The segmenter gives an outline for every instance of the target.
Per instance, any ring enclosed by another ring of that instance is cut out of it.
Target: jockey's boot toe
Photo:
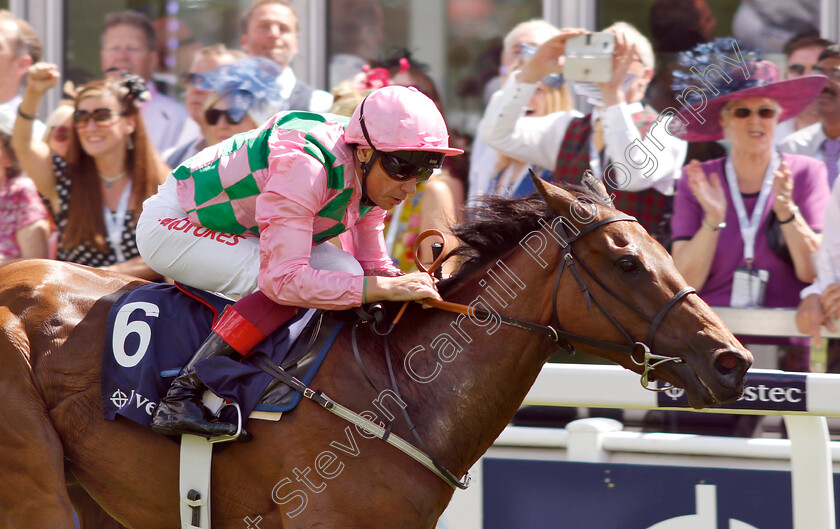
[[[167,396],[158,406],[152,418],[151,425],[153,431],[167,435],[178,435],[187,434],[200,435],[206,437],[213,437],[223,435],[234,435],[236,431],[236,426],[228,423],[222,422],[201,405],[189,399],[180,400],[172,399]]]

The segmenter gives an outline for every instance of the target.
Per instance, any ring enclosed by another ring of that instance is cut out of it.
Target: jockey
[[[384,212],[400,203],[441,165],[445,155],[458,155],[464,151],[449,147],[446,124],[434,103],[414,87],[388,86],[369,93],[350,118],[304,112],[279,112],[256,129],[236,135],[203,150],[172,171],[156,195],[146,201],[137,228],[137,245],[146,262],[157,272],[190,286],[219,292],[241,299],[226,309],[207,338],[158,405],[151,424],[156,432],[172,435],[187,433],[209,437],[236,434],[236,426],[220,421],[201,405],[200,396],[205,387],[195,374],[195,363],[216,356],[248,355],[250,350],[294,315],[298,307],[345,309],[380,300],[405,301],[439,297],[432,276],[419,272],[403,275],[388,257],[383,236]],[[342,248],[329,241],[338,235]]]

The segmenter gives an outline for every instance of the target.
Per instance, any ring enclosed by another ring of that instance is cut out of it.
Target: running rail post
[[[832,460],[829,445],[829,435],[826,421],[824,416],[783,415],[791,445],[791,473],[793,508],[793,529],[836,529],[832,468]]]

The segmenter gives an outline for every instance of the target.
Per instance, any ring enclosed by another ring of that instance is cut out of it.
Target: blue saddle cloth
[[[215,319],[231,301],[213,294],[181,285],[148,284],[128,292],[120,298],[111,310],[108,318],[106,340],[101,376],[102,398],[105,419],[112,420],[119,415],[145,426],[149,426],[151,417],[157,404],[166,393],[172,381],[207,336]],[[213,357],[198,363],[195,372],[208,388],[221,397],[238,403],[245,419],[257,405],[261,395],[273,378],[252,364],[225,357]],[[277,330],[254,349],[267,354],[278,366],[317,310],[306,309],[300,311],[287,325]],[[222,418],[235,421],[235,410],[226,407]]]

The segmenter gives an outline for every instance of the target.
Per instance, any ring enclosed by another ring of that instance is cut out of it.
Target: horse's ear
[[[604,205],[611,205],[615,196],[610,196],[603,182],[594,176],[593,172],[590,170],[586,170],[583,175],[583,185],[591,190],[603,200],[599,201]]]
[[[536,176],[533,170],[530,170],[531,177],[535,185],[536,189],[554,211],[558,213],[562,213],[568,211],[575,200],[575,196],[562,188],[552,184]]]

